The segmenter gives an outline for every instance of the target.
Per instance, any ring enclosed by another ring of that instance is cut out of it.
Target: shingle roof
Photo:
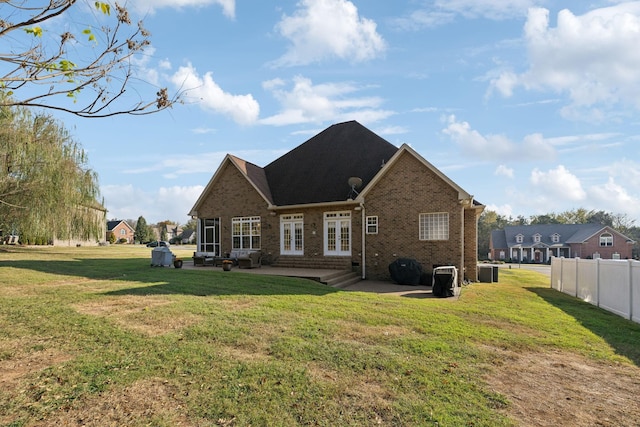
[[[348,183],[349,177],[359,177],[362,181],[362,189],[368,184],[384,164],[397,152],[398,148],[355,121],[351,121],[333,125],[268,165],[264,168],[275,206],[343,201],[349,198],[351,188]]]

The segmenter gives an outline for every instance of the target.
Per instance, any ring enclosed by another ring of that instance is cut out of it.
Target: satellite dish
[[[349,199],[353,199],[355,194],[357,197],[359,193],[356,189],[361,187],[362,183],[362,179],[358,177],[351,177],[348,179],[348,183],[350,187],[350,193],[348,197]]]
[[[350,177],[348,180],[348,182],[349,186],[353,189],[360,188],[362,184],[362,179],[358,177]]]

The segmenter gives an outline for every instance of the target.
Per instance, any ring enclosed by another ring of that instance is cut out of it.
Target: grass
[[[498,284],[474,284],[464,288],[460,300],[420,299],[336,290],[307,280],[224,272],[218,269],[150,268],[150,249],[119,245],[95,248],[0,248],[0,425],[15,427],[69,422],[91,425],[178,425],[375,425],[506,426],[515,424],[501,411],[510,404],[505,397],[490,390],[483,379],[488,369],[504,363],[494,348],[521,353],[561,350],[608,363],[640,365],[640,326],[550,289],[546,276],[523,270],[501,270]],[[189,258],[189,251],[171,248],[177,255]]]

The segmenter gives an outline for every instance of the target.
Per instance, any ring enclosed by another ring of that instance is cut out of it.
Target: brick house
[[[523,226],[509,226],[501,230],[492,230],[490,242],[490,253],[491,259],[519,262],[528,262],[545,263],[549,261],[551,256],[570,258],[628,259],[632,257],[633,240],[609,227],[598,224],[542,224]]]
[[[111,235],[114,235],[117,243],[124,238],[130,244],[134,243],[134,230],[126,221],[122,220],[111,220],[107,221],[106,240],[108,242]]]
[[[197,220],[197,250],[217,257],[235,250],[261,250],[263,263],[277,266],[354,269],[367,279],[389,279],[388,265],[399,257],[415,258],[427,272],[435,265],[454,265],[471,280],[477,280],[477,220],[484,207],[466,192],[407,145],[396,147],[355,121],[333,125],[263,168],[231,155],[227,155],[190,211],[190,215]]]

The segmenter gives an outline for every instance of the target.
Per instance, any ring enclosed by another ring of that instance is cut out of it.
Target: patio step
[[[342,289],[360,281],[361,279],[358,273],[350,271],[340,271],[327,276],[321,277],[321,282],[329,286]]]
[[[275,267],[284,268],[297,268],[320,269],[349,270],[351,269],[351,260],[340,257],[330,258],[332,257],[314,258],[280,256],[272,265]]]

